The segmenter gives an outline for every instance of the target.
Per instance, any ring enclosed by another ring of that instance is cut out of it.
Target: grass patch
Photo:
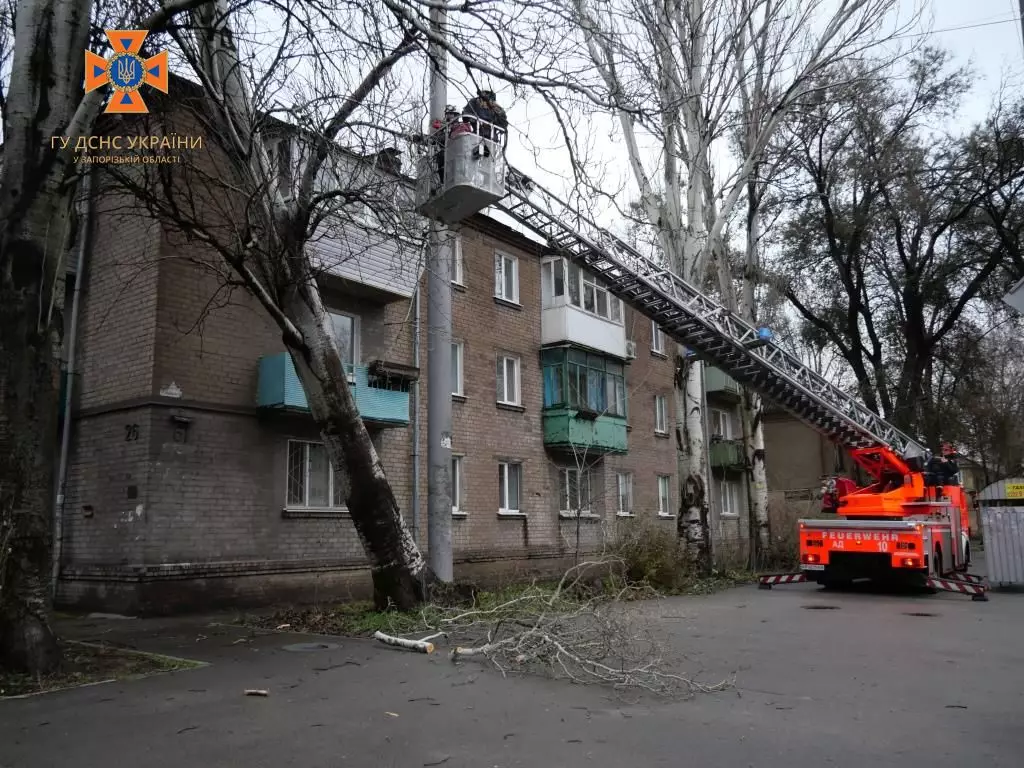
[[[383,612],[374,610],[373,603],[365,601],[300,608],[283,608],[268,614],[244,614],[236,622],[247,627],[273,630],[278,629],[301,633],[347,636],[372,636],[377,630],[389,633],[399,633],[414,631],[424,623],[424,614],[389,611]],[[428,606],[425,610],[428,615],[433,612]]]
[[[441,606],[427,605],[416,612],[376,611],[372,602],[361,601],[306,607],[280,608],[269,613],[243,614],[236,619],[237,624],[262,630],[279,630],[299,633],[357,637],[369,637],[378,631],[393,635],[408,636],[438,626],[441,618],[452,616],[452,610],[462,607],[484,612],[528,596],[535,598],[553,596],[558,581],[504,586],[496,590],[477,591],[473,601],[466,600]],[[664,583],[656,585],[661,589],[633,589],[623,599],[643,599],[669,595],[706,595],[755,580],[752,574],[741,571],[721,571],[705,577],[689,574],[675,576],[668,590]],[[581,595],[567,589],[553,607],[568,611],[579,605],[579,600],[595,596],[593,592]],[[623,583],[613,576],[602,579],[602,586],[605,596],[619,595]],[[638,585],[656,586],[642,579]]]
[[[754,583],[756,579],[755,575],[747,571],[735,570],[715,571],[710,576],[688,576],[683,578],[669,594],[698,596],[699,595],[709,595],[727,589],[746,584]]]
[[[364,637],[372,636],[377,631],[398,635],[408,634],[436,625],[441,617],[449,613],[435,606],[427,605],[415,612],[377,611],[369,600],[336,604],[282,608],[267,614],[244,614],[237,620],[238,624],[254,628],[274,630],[278,629],[301,633]],[[487,610],[526,594],[553,594],[558,582],[524,585],[514,585],[491,591],[476,591],[475,602],[465,601],[463,605],[481,610]]]
[[[23,673],[14,673],[0,669],[0,698],[40,693],[105,681],[136,679],[160,673],[203,666],[199,662],[130,650],[104,645],[96,645],[67,640],[63,645],[64,656],[61,670],[54,674],[38,677]]]

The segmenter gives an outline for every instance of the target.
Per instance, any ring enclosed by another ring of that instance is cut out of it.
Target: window
[[[660,354],[665,354],[664,335],[656,323],[653,320],[651,324],[652,331],[651,351]]]
[[[726,517],[735,517],[739,515],[739,485],[733,481],[722,480],[717,482],[721,509],[721,516]]]
[[[334,312],[329,312],[335,340],[340,352],[343,364],[351,366],[356,364],[359,359],[358,340],[358,317],[349,314]]]
[[[715,409],[710,409],[709,417],[712,436],[727,440],[732,439],[732,424],[730,414],[726,411]]]
[[[565,262],[561,258],[542,262],[542,307],[549,307],[561,302],[554,301],[565,295]]]
[[[345,509],[346,485],[331,467],[324,444],[319,443],[288,440],[287,477],[287,493],[286,506],[291,508],[338,509]]]
[[[542,306],[546,307],[568,303],[593,314],[616,323],[624,321],[621,301],[609,293],[597,278],[564,259],[556,258],[545,260],[542,264]]]
[[[452,246],[452,282],[459,285],[464,285],[464,259],[461,234],[454,234],[450,242]]]
[[[573,468],[560,469],[560,512],[564,515],[591,515],[591,471]]]
[[[499,514],[520,514],[520,494],[522,467],[520,463],[502,462],[498,464]]]
[[[670,476],[658,476],[658,495],[659,503],[658,512],[659,516],[672,516],[670,489]]]
[[[520,405],[520,373],[519,358],[505,355],[498,355],[496,363],[496,396],[497,402],[512,405]]]
[[[515,303],[519,303],[518,260],[514,257],[495,252],[495,296],[504,300]]]
[[[546,350],[542,353],[542,365],[544,381],[544,407],[572,407],[615,416],[626,417],[626,394],[623,364],[616,360],[574,349],[559,348]]]
[[[266,145],[271,168],[276,171],[282,184],[286,187],[290,186],[292,166],[292,140],[286,136],[267,140]]]
[[[464,396],[463,366],[464,364],[464,347],[462,342],[452,342],[451,347],[452,385],[453,390],[452,394],[458,396]]]
[[[462,486],[463,482],[463,476],[462,465],[463,457],[459,456],[453,455],[451,459],[451,489],[452,515],[464,515]]]
[[[617,474],[617,483],[618,503],[617,514],[621,516],[631,516],[633,513],[633,477],[631,473],[625,472],[621,472]]]
[[[655,401],[655,432],[665,434],[668,432],[667,404],[667,398],[663,395],[656,395],[654,399]]]

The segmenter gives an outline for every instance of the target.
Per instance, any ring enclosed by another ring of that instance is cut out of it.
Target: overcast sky
[[[976,87],[964,104],[957,122],[964,128],[984,118],[1003,77],[1013,78],[1017,88],[1021,85],[1024,62],[1019,15],[1019,0],[928,0],[925,13],[912,37],[916,40],[924,39],[951,50],[959,63],[974,65],[977,78]],[[572,179],[568,159],[549,106],[538,99],[510,99],[511,89],[494,83],[500,102],[507,107],[511,127],[508,155],[510,162],[536,178],[543,185],[560,194],[567,194]],[[629,181],[629,197],[636,197],[636,191],[624,161],[621,146],[607,140],[603,144],[605,162],[616,167],[619,177]],[[455,87],[449,91],[449,102],[462,106],[466,90]],[[903,0],[902,16],[909,16],[916,4],[916,0]],[[604,226],[612,225],[615,215],[607,209],[598,221]],[[607,133],[607,123],[595,118],[594,134]],[[537,146],[546,148],[541,155],[536,152]]]

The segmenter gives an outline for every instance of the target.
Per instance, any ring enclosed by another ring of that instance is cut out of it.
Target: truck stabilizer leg
[[[986,586],[982,583],[978,583],[948,578],[938,578],[928,577],[927,584],[930,588],[942,591],[947,591],[960,594],[971,595],[973,601],[988,601],[987,590]]]
[[[984,577],[977,575],[964,572],[962,573],[958,573],[954,578],[957,580],[979,584],[983,584],[987,581]]]
[[[766,574],[758,577],[759,589],[771,589],[774,585],[796,583],[802,583],[807,581],[806,573],[801,572],[781,574]]]

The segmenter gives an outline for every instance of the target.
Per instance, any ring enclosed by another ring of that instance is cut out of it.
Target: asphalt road
[[[736,768],[966,766],[1019,768],[1024,762],[1024,594],[997,594],[987,604],[952,595],[921,596],[823,592],[809,584],[763,591],[748,586],[703,598],[674,599],[645,604],[642,610],[685,659],[681,669],[709,681],[735,676],[735,689],[679,702],[623,701],[605,691],[538,679],[505,679],[473,662],[455,666],[440,653],[429,657],[380,647],[371,641],[329,640],[338,645],[304,653],[282,648],[303,638],[273,634],[236,644],[245,633],[235,628],[159,623],[99,622],[83,631],[109,638],[133,632],[138,646],[211,661],[201,669],[0,703],[0,766],[7,768],[235,766],[258,768],[361,766],[480,768],[520,766],[688,766]],[[267,688],[267,698],[244,697],[244,688]]]

